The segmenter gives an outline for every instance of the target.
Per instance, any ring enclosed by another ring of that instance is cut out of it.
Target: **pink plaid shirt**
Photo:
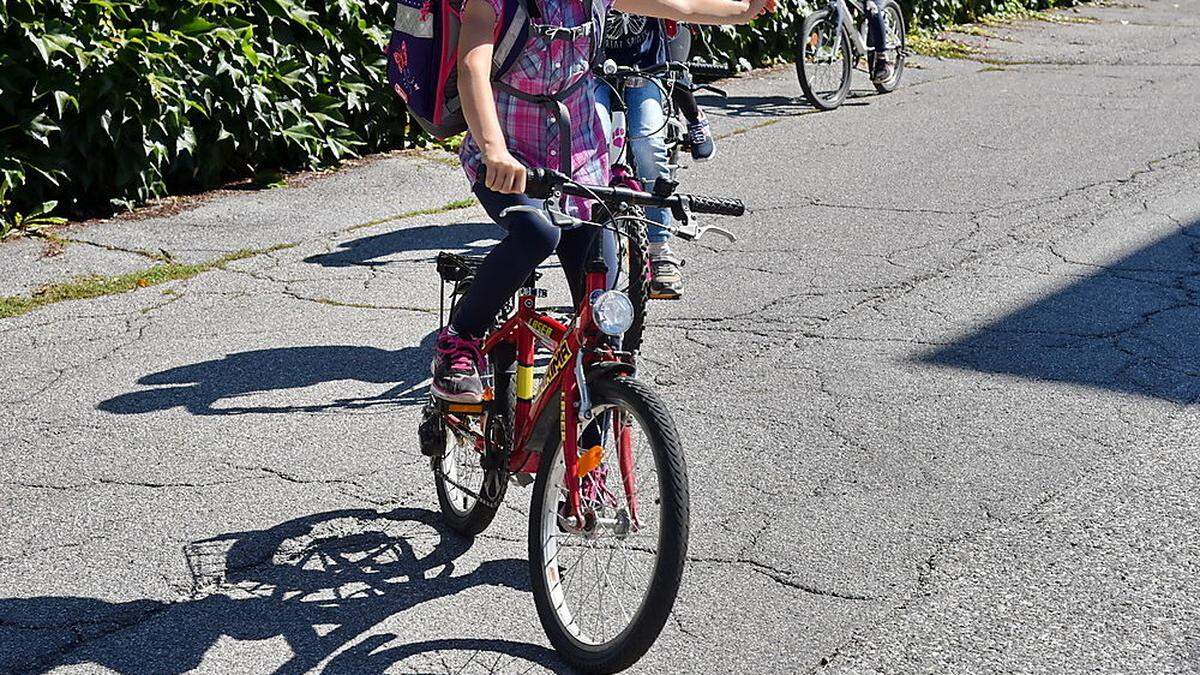
[[[590,37],[584,36],[572,41],[549,41],[532,33],[517,60],[501,81],[519,90],[531,94],[548,94],[564,90],[582,78],[591,78],[589,58]],[[559,168],[559,127],[555,120],[537,103],[523,100],[494,88],[497,112],[509,151],[515,159],[530,168]],[[563,101],[571,116],[572,178],[580,183],[606,185],[609,180],[607,140],[598,115],[592,85],[584,82]],[[541,0],[538,4],[543,15],[537,22],[554,26],[574,27],[591,21],[583,0]],[[482,164],[481,152],[469,133],[461,145],[460,156],[466,175],[473,185]],[[568,205],[575,216],[587,218],[590,210],[582,200],[573,200]],[[487,0],[501,17],[503,0]],[[613,0],[596,0],[608,8]]]

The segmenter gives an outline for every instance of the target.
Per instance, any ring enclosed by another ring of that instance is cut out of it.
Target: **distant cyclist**
[[[881,3],[876,0],[866,0],[865,6],[869,18],[868,25],[868,38],[869,44],[874,54],[874,62],[871,66],[871,78],[873,82],[880,83],[888,82],[893,76],[895,67],[894,59],[888,56],[886,46],[886,26]]]

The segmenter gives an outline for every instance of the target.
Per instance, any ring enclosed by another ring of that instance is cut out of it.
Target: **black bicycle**
[[[833,110],[842,104],[850,89],[852,68],[871,69],[877,57],[888,58],[895,65],[889,79],[872,82],[879,93],[889,93],[898,87],[903,71],[906,52],[906,29],[902,9],[896,0],[882,0],[880,6],[883,17],[885,48],[884,54],[878,54],[869,46],[868,33],[869,16],[864,0],[829,0],[826,6],[811,13],[804,19],[795,47],[796,69],[801,88],[810,104],[821,110]]]
[[[681,152],[691,150],[691,142],[675,96],[676,89],[682,87],[693,93],[706,90],[719,96],[726,96],[724,91],[710,84],[695,84],[693,77],[712,79],[732,76],[734,72],[727,67],[708,63],[674,61],[649,68],[622,67],[609,60],[596,69],[596,75],[611,88],[612,142],[610,148],[611,186],[639,190],[643,187],[637,179],[628,157],[628,142],[624,94],[626,87],[633,83],[649,82],[660,88],[663,95],[665,118],[664,125],[650,134],[664,133],[671,177],[651,187],[654,193],[670,195],[677,185],[675,178]],[[629,229],[628,236],[620,238],[618,288],[630,296],[635,312],[634,323],[624,337],[625,348],[631,352],[640,349],[650,291],[650,267],[646,226],[651,222],[646,220],[641,205],[635,205],[634,210],[623,219]]]

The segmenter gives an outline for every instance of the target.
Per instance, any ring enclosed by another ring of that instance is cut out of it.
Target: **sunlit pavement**
[[[1031,21],[993,29],[981,62],[917,57],[896,94],[855,96],[838,112],[813,114],[787,66],[728,81],[729,99],[705,98],[720,141],[717,159],[684,170],[682,190],[745,198],[752,214],[723,221],[740,239],[685,247],[686,299],[653,304],[641,372],[668,400],[684,438],[693,495],[691,557],[673,619],[638,668],[650,672],[1184,671],[1200,668],[1199,352],[1200,314],[1200,3],[1187,0],[1084,8],[1060,22]],[[71,228],[65,252],[46,260],[38,240],[0,245],[0,294],[19,294],[78,273],[117,274],[152,264],[141,251],[163,249],[179,260],[207,261],[243,248],[261,252],[193,278],[94,300],[59,303],[0,323],[0,523],[0,670],[156,672],[515,672],[561,668],[537,624],[525,564],[527,491],[515,487],[491,530],[471,543],[441,529],[429,471],[414,442],[439,298],[431,258],[439,250],[483,250],[499,235],[477,208],[453,203],[469,195],[459,172],[439,154],[390,156],[283,189],[220,194],[176,213]]]

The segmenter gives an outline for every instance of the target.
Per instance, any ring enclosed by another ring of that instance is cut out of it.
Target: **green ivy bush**
[[[127,206],[170,192],[200,189],[265,169],[294,169],[328,164],[352,154],[400,145],[407,131],[403,111],[391,91],[379,83],[385,65],[381,47],[387,35],[386,3],[341,0],[0,0],[0,205],[0,218],[11,222],[19,212],[33,213],[52,200],[66,213]]]
[[[0,0],[0,222],[8,231],[17,223],[49,224],[50,212],[69,215],[126,207],[169,193],[202,189],[264,170],[313,167],[335,163],[349,155],[398,147],[416,138],[396,97],[384,83],[383,45],[388,37],[390,0]],[[790,59],[793,32],[811,8],[810,0],[783,0],[777,12],[746,27],[721,27],[709,33],[714,51],[745,67]],[[1056,0],[901,0],[911,25],[935,27],[1001,10],[1045,7]]]

